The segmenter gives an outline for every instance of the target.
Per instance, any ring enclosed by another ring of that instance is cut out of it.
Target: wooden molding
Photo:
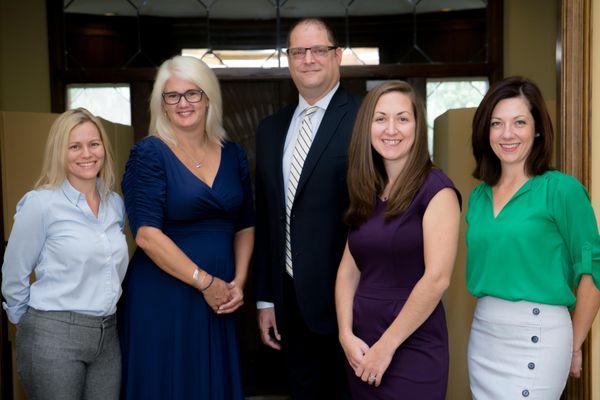
[[[591,169],[590,158],[590,114],[591,92],[591,45],[591,0],[561,0],[561,27],[558,46],[562,49],[559,53],[560,103],[559,133],[557,139],[558,168],[576,177],[589,189],[591,183],[590,176]]]
[[[591,112],[591,38],[592,0],[562,0],[560,13],[561,17],[557,48],[557,63],[560,80],[559,91],[560,106],[559,127],[557,138],[557,167],[564,172],[573,175],[583,183],[587,189],[591,190],[591,133],[590,128]],[[561,399],[572,400],[590,400],[593,373],[591,362],[591,340],[589,336],[582,348],[584,361],[582,378],[578,379],[570,379]]]

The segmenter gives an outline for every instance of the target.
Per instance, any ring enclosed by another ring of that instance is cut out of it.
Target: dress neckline
[[[209,189],[214,191],[214,188],[220,175],[223,163],[223,152],[225,145],[221,148],[219,163],[216,173],[213,179],[212,185],[210,185],[205,181],[199,177],[182,162],[168,145],[161,139],[157,137],[158,141],[161,142],[170,154],[183,169],[184,169],[194,178]]]

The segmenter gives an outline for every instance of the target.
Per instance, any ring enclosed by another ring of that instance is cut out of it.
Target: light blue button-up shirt
[[[16,324],[29,307],[46,311],[71,311],[94,316],[106,316],[115,313],[117,302],[121,294],[121,283],[124,277],[128,262],[127,244],[123,230],[125,209],[122,199],[114,192],[102,197],[97,218],[90,209],[83,194],[77,191],[66,179],[61,186],[53,189],[43,189],[30,191],[19,201],[2,268],[2,293],[6,301],[3,305],[10,321]],[[31,285],[29,277],[33,270],[36,280]]]

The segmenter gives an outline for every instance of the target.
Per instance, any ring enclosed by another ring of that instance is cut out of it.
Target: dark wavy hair
[[[531,176],[540,175],[550,169],[550,164],[553,152],[553,143],[554,133],[551,121],[544,100],[538,87],[529,79],[518,76],[512,76],[504,79],[493,85],[485,95],[474,116],[472,126],[472,147],[473,155],[476,161],[476,166],[473,172],[473,176],[493,186],[497,183],[501,175],[501,165],[499,160],[490,145],[490,126],[492,113],[497,104],[504,99],[520,97],[524,98],[529,105],[529,109],[534,119],[536,136],[529,154],[525,163],[525,172]]]
[[[388,81],[371,90],[364,99],[357,115],[349,148],[349,165],[347,178],[350,201],[349,209],[346,214],[346,222],[352,227],[360,226],[371,216],[374,210],[377,196],[383,191],[388,180],[382,158],[373,148],[371,144],[371,128],[376,106],[378,101],[382,95],[392,92],[398,92],[407,96],[411,100],[415,122],[415,138],[406,163],[402,171],[392,186],[384,218],[388,220],[398,215],[406,209],[423,183],[432,167],[428,149],[426,113],[423,102],[410,84],[402,81]]]

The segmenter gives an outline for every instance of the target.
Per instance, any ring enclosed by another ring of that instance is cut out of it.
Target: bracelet
[[[192,278],[194,281],[198,282],[199,280],[199,268],[196,267],[193,273]]]
[[[200,277],[200,269],[197,267],[195,267],[195,269],[193,273],[192,278],[194,282],[193,286],[194,286],[200,290],[198,286],[198,284],[199,286],[203,280],[204,282],[204,278],[209,275],[208,274],[206,271],[203,271],[205,275],[201,278]],[[210,282],[209,285],[210,287]],[[203,289],[204,290],[207,288]]]
[[[205,291],[213,284],[214,280],[214,276],[212,274],[211,277],[210,281],[206,287],[200,289],[199,288],[200,292],[204,292]]]

